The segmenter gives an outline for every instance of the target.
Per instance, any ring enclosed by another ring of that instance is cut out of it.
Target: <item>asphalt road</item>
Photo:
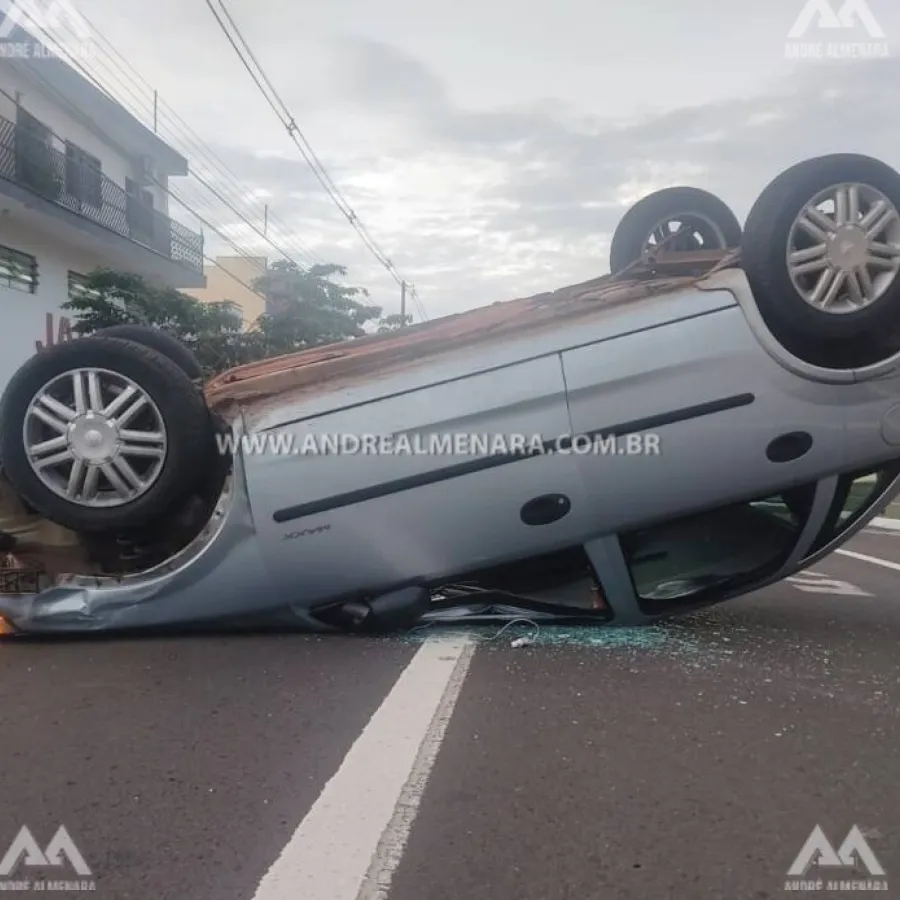
[[[886,873],[888,897],[900,897],[900,651],[900,534],[866,532],[846,547],[849,552],[898,564],[897,570],[846,554],[831,556],[808,575],[690,619],[649,630],[542,632],[531,647],[512,648],[512,631],[491,641],[492,632],[441,639],[428,633],[385,639],[260,636],[0,644],[2,787],[0,855],[26,825],[42,851],[63,824],[91,872],[78,877],[69,866],[20,866],[2,880],[77,879],[107,900],[356,900],[361,872],[365,899],[656,900],[760,900],[784,896],[788,870],[817,824],[836,849],[856,824]],[[834,879],[866,878],[834,869]]]

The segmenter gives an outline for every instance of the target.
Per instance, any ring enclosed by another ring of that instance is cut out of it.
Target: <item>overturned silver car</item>
[[[667,189],[638,202],[624,217],[612,243],[611,273],[593,281],[404,329],[241,367],[201,384],[198,365],[182,345],[160,332],[129,325],[42,350],[22,366],[7,385],[0,409],[0,616],[13,634],[127,630],[202,623],[274,623],[316,631],[396,629],[433,621],[514,619],[607,624],[648,622],[740,596],[805,568],[847,540],[900,491],[900,175],[881,162],[854,154],[809,159],[784,172],[761,194],[742,229],[727,205],[692,187]]]

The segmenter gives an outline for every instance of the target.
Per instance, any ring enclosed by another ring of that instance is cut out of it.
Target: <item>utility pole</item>
[[[153,103],[153,129],[154,133],[157,133],[158,123],[158,91],[154,90]]]
[[[406,300],[407,284],[405,280],[401,280],[401,305],[400,309],[401,321],[401,327],[405,327],[406,323],[405,321],[406,315]]]
[[[268,204],[266,204],[264,208],[264,234],[267,238],[268,224]]]

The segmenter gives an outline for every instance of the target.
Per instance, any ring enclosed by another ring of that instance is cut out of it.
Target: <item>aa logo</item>
[[[836,851],[821,828],[817,825],[804,845],[788,872],[789,877],[804,877],[812,867],[855,869],[860,865],[867,870],[870,876],[884,876],[885,872],[859,828],[854,824],[844,841]]]
[[[46,848],[42,850],[27,826],[23,826],[0,862],[0,876],[10,876],[22,864],[28,867],[63,867],[67,862],[70,868],[80,876],[91,876],[91,870],[64,826],[60,827]]]
[[[885,34],[872,13],[866,0],[807,0],[788,36],[791,40],[805,36],[812,26],[822,29],[832,30],[841,29],[853,29],[861,25],[872,39],[883,39]],[[840,1],[841,5],[836,13],[834,8]]]
[[[26,31],[33,37],[40,33],[65,33],[67,26],[78,39],[86,40],[91,38],[91,30],[85,19],[72,4],[69,0],[52,0],[48,3],[44,3],[39,0],[13,0],[0,23],[0,40],[8,40],[17,26]]]

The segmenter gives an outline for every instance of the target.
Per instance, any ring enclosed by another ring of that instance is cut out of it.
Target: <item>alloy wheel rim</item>
[[[89,508],[112,508],[130,503],[147,493],[159,479],[168,453],[168,435],[162,414],[150,395],[134,381],[118,373],[99,368],[80,368],[55,377],[35,393],[26,410],[23,428],[24,446],[31,469],[46,488],[73,504]]]
[[[662,249],[667,252],[721,250],[727,249],[727,241],[720,225],[713,219],[703,214],[690,212],[684,212],[667,216],[657,221],[649,230],[642,249],[642,257],[646,257]]]
[[[831,186],[815,195],[798,213],[789,232],[787,250],[787,267],[793,286],[803,300],[818,311],[837,315],[857,312],[877,302],[896,280],[900,271],[900,213],[895,203],[879,190],[867,184],[848,182]]]

